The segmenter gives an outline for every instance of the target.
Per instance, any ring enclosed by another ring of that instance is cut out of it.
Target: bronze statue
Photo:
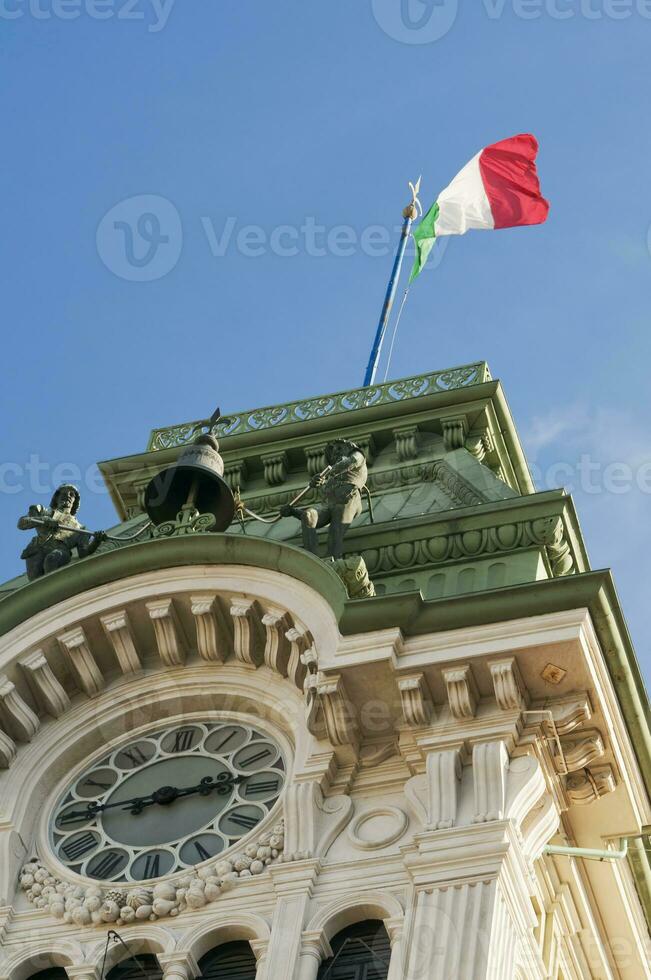
[[[77,488],[70,484],[64,484],[54,492],[48,509],[39,504],[30,506],[27,514],[19,519],[18,528],[22,530],[36,529],[36,535],[22,552],[21,556],[26,562],[27,577],[31,581],[66,565],[71,561],[73,549],[76,548],[80,558],[93,554],[106,537],[104,532],[88,532],[75,516],[80,504],[80,494]]]
[[[304,548],[318,555],[317,529],[329,525],[327,556],[337,559],[342,557],[344,534],[355,518],[362,513],[362,492],[366,487],[368,475],[365,455],[359,446],[349,440],[337,439],[326,445],[325,455],[328,469],[312,478],[309,485],[320,490],[322,504],[299,509],[292,504],[283,505],[280,512],[283,517],[293,516],[301,521]]]

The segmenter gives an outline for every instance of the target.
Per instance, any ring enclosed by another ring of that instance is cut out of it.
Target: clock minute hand
[[[195,786],[180,788],[165,786],[155,791],[147,797],[134,801],[124,801],[128,803],[133,802],[133,807],[128,807],[133,814],[138,814],[144,809],[154,805],[169,805],[179,798],[186,797],[197,794],[206,796],[215,791],[220,795],[224,795],[232,790],[234,785],[243,781],[248,777],[244,775],[236,775],[229,773],[220,773],[215,780],[211,777],[205,777]]]

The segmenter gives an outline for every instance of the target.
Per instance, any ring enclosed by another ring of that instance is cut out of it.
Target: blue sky
[[[543,227],[465,236],[450,242],[411,290],[391,368],[393,378],[485,358],[505,388],[541,488],[565,484],[573,489],[594,568],[612,565],[640,658],[649,673],[651,656],[644,620],[650,568],[649,291],[651,285],[648,94],[651,89],[651,1],[642,0],[331,0],[326,3],[200,0],[0,0],[0,115],[3,125],[0,243],[5,336],[0,399],[3,421],[0,517],[4,529],[0,579],[19,573],[24,535],[14,529],[17,517],[59,479],[82,473],[82,518],[90,527],[110,525],[113,511],[90,469],[94,461],[143,450],[150,427],[203,416],[219,404],[225,412],[355,386],[361,381],[384,290],[408,179],[423,173],[423,200],[427,205],[481,146],[525,130],[540,140],[539,168],[552,215]]]

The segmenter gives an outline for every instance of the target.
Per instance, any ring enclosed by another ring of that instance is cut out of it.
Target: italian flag
[[[446,235],[463,234],[469,229],[496,229],[544,223],[548,215],[549,204],[541,195],[540,186],[535,164],[538,148],[537,140],[531,134],[522,134],[501,141],[483,149],[463,168],[440,196],[424,217],[414,233],[416,245],[416,257],[409,282],[416,278],[424,266],[437,237]]]

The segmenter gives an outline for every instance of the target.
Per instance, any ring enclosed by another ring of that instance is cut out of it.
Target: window
[[[31,975],[30,980],[68,980],[68,976],[64,968],[58,967],[52,967],[43,970]]]
[[[163,972],[155,955],[148,954],[131,957],[131,958],[121,961],[108,972],[106,980],[146,980],[162,980]]]
[[[387,980],[391,951],[389,938],[382,921],[371,920],[362,922],[341,931],[331,941],[333,956],[322,963],[317,980]]]
[[[247,941],[224,943],[203,956],[199,962],[200,974],[198,980],[255,980],[257,967],[255,956]]]

